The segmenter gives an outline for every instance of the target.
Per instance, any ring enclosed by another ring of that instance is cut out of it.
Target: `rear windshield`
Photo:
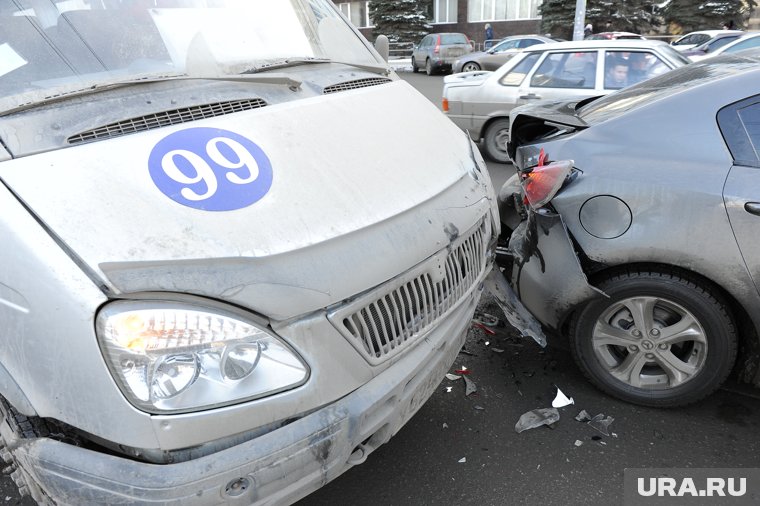
[[[754,59],[743,59],[737,58],[729,60],[725,59],[720,62],[691,64],[674,70],[640,83],[602,97],[580,108],[577,112],[578,117],[589,125],[597,124],[614,118],[627,112],[652,103],[674,94],[686,88],[692,88],[721,78],[727,75],[758,67],[758,61]]]
[[[467,44],[468,42],[466,36],[462,34],[441,34],[441,44],[445,45],[460,44]]]

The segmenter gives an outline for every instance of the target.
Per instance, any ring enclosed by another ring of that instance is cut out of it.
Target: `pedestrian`
[[[490,23],[486,23],[485,28],[485,37],[484,48],[487,49],[491,47],[493,45],[493,41],[494,35],[493,29]]]
[[[592,24],[589,23],[588,25],[587,23],[584,29],[584,38],[588,38],[593,33],[593,29]]]

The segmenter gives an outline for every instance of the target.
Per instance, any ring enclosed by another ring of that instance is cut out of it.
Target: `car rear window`
[[[716,63],[693,64],[676,69],[648,80],[602,97],[578,109],[577,114],[586,124],[592,125],[604,122],[630,111],[662,99],[679,92],[686,88],[696,87],[703,84],[746,69],[757,68],[757,60],[737,59],[733,61],[724,61]]]
[[[466,36],[462,34],[441,34],[441,45],[464,44],[468,43]]]

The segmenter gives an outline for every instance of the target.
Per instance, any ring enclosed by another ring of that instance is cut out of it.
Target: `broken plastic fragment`
[[[462,376],[465,382],[466,387],[465,396],[468,396],[477,391],[477,387],[476,387],[475,383],[466,376]]]
[[[558,410],[555,408],[538,408],[523,414],[515,425],[515,429],[517,433],[544,425],[549,425],[558,421],[560,417]]]
[[[455,370],[456,373],[462,375],[466,375],[470,374],[470,371],[465,367],[461,368],[463,369],[459,369]]]
[[[597,414],[587,423],[592,427],[606,436],[610,435],[608,430],[609,426],[615,419],[610,416],[604,417],[604,414]]]
[[[484,331],[486,333],[490,335],[494,335],[497,333],[483,324],[478,322],[473,322],[473,326],[477,327]]]
[[[498,318],[494,316],[489,314],[484,313],[477,316],[473,321],[477,322],[489,327],[494,327],[498,326],[499,322]]]
[[[462,458],[457,462],[462,463],[466,463],[466,457],[464,457]]]
[[[453,387],[447,386],[448,387],[444,387],[446,388],[446,392],[449,393],[451,392]]]
[[[496,353],[503,353],[505,351],[504,349],[492,347],[491,350]]]
[[[579,446],[583,445],[583,442],[579,440],[576,440],[574,444],[577,447],[581,447]]]
[[[558,387],[557,389],[557,393],[555,398],[552,403],[552,407],[559,408],[574,404],[574,400],[572,397],[568,398]]]
[[[448,373],[445,377],[449,380],[453,381],[457,380],[461,378],[461,376],[456,375]]]
[[[524,336],[530,336],[542,347],[546,347],[546,338],[540,324],[530,312],[524,306],[507,282],[503,275],[498,269],[494,269],[485,280],[484,285],[493,295],[497,303],[504,313],[508,322]]]
[[[489,341],[485,341],[485,345],[488,346],[490,345],[490,342]]]
[[[447,429],[445,428],[449,428],[448,424],[444,422],[442,426],[442,428]]]
[[[476,410],[485,410],[485,408],[484,407],[479,405],[475,405],[474,408]]]
[[[591,420],[591,417],[587,411],[583,410],[581,410],[575,418],[577,421],[582,422],[587,422]]]

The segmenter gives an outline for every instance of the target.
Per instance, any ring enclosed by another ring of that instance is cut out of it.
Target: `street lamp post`
[[[584,39],[584,26],[585,16],[586,0],[576,0],[576,9],[574,21],[573,40],[575,41]]]

